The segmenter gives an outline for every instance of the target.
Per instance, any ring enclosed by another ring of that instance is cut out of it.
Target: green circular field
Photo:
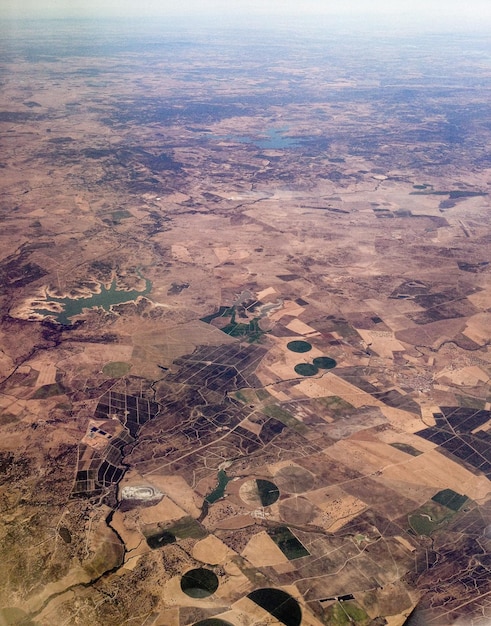
[[[103,366],[102,371],[105,375],[116,378],[124,376],[129,373],[131,368],[131,364],[124,362],[110,362]]]
[[[327,357],[321,356],[323,357],[317,357],[313,359],[313,363],[317,368],[324,369],[331,369],[335,367],[336,367],[337,363],[333,358]]]
[[[181,583],[181,588],[184,593],[193,598],[204,598],[210,596],[217,590],[219,583],[217,576],[213,571],[205,568],[198,568],[189,571],[182,576]]]
[[[300,363],[295,366],[294,369],[297,374],[304,376],[312,376],[318,373],[318,369],[315,365],[307,363]]]
[[[249,593],[247,597],[261,607],[270,613],[277,621],[286,626],[300,626],[302,621],[302,613],[299,603],[291,596],[287,593],[279,589],[271,588],[262,588]]]
[[[300,340],[295,340],[287,343],[287,349],[293,352],[298,353],[304,353],[309,351],[312,349],[312,345],[308,342]]]

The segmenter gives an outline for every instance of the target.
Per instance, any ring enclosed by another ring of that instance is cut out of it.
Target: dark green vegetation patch
[[[125,209],[120,209],[110,212],[109,216],[103,218],[103,222],[109,225],[115,226],[120,225],[122,220],[134,217],[130,212]]]
[[[2,426],[20,421],[13,415],[8,413],[1,413],[0,416],[0,426]]]
[[[164,546],[176,542],[176,536],[168,531],[161,531],[163,532],[148,537],[146,539],[148,546],[152,549],[157,549]]]
[[[267,480],[261,479],[257,479],[256,482],[259,496],[262,506],[270,506],[278,500],[279,496],[279,490],[277,486],[273,483]]]
[[[59,383],[55,383],[51,384],[45,385],[36,390],[32,397],[34,399],[46,399],[55,396],[60,395],[64,395],[65,391],[64,387]]]
[[[351,601],[339,601],[327,608],[323,617],[324,619],[324,623],[334,626],[347,626],[355,624],[357,626],[367,626],[371,623],[371,619],[365,611],[355,603]]]
[[[191,538],[194,539],[200,539],[205,537],[207,533],[197,521],[190,516],[186,516],[165,530],[173,534],[178,538],[185,539]]]
[[[181,578],[181,589],[187,595],[193,598],[204,598],[213,594],[218,589],[218,579],[215,573],[211,570],[204,568],[198,568],[189,571]]]
[[[61,539],[67,544],[71,544],[72,542],[72,536],[68,528],[62,526],[58,529],[58,533]]]
[[[312,349],[312,345],[308,342],[300,340],[295,340],[287,343],[287,349],[293,352],[298,353],[304,353],[309,351]]]
[[[408,516],[409,525],[415,534],[430,536],[435,532],[443,528],[455,516],[456,511],[444,506],[437,502],[432,498],[413,513]]]
[[[231,317],[234,311],[233,307],[229,307],[221,306],[217,312],[201,318],[199,319],[202,321],[209,324],[215,319],[221,317]]]
[[[486,401],[483,399],[455,394],[458,401],[458,406],[464,408],[471,408],[479,410],[485,410]]]
[[[333,359],[329,357],[321,356],[322,357],[317,357],[313,359],[313,363],[317,368],[322,369],[332,369],[337,366],[337,362]]]
[[[131,368],[131,364],[124,362],[112,362],[105,364],[102,370],[105,375],[115,378],[119,378],[124,376],[129,373]]]
[[[241,337],[245,339],[250,343],[258,342],[265,333],[260,327],[259,324],[260,318],[256,317],[249,321],[243,322],[237,322],[236,318],[237,314],[236,306],[228,307],[223,307],[222,305],[216,313],[200,318],[204,322],[210,324],[217,318],[230,318],[229,323],[219,328],[227,334],[234,337]],[[247,315],[243,314],[242,316],[247,318]]]
[[[295,366],[294,369],[297,374],[304,376],[313,376],[318,373],[318,369],[315,365],[307,363],[300,363]]]
[[[17,260],[16,260],[0,265],[0,282],[5,285],[16,288],[21,287],[36,281],[49,273],[35,263],[27,263],[23,265]]]
[[[291,560],[311,555],[310,554],[299,540],[293,534],[288,527],[282,526],[280,527],[270,528],[267,532],[270,537],[288,559]]]
[[[287,593],[279,589],[271,588],[261,588],[247,595],[248,598],[267,611],[274,617],[286,626],[300,626],[302,618],[301,610],[297,601]]]
[[[307,428],[301,421],[296,419],[290,412],[277,405],[271,404],[273,405],[268,405],[263,408],[262,411],[265,414],[276,419],[285,425],[295,430],[300,433],[306,432]]]
[[[338,396],[329,396],[327,397],[316,398],[313,402],[314,406],[318,406],[321,411],[327,410],[331,416],[336,419],[344,417],[351,414],[354,410],[354,406],[347,402]]]
[[[427,190],[418,191],[410,192],[410,195],[430,195],[441,196],[448,195],[450,199],[456,199],[465,198],[486,196],[488,194],[485,192],[476,191],[456,190],[443,190],[439,191]]]
[[[405,443],[395,442],[390,444],[393,447],[401,451],[411,455],[414,456],[418,456],[422,454],[422,452],[418,450],[411,445]]]
[[[459,494],[449,488],[444,490],[440,491],[432,497],[432,500],[450,509],[455,512],[459,510],[468,499],[467,496]]]
[[[264,333],[259,326],[259,318],[255,318],[247,323],[236,322],[234,313],[229,324],[228,324],[220,330],[233,337],[243,337],[247,339],[249,343],[257,342]]]

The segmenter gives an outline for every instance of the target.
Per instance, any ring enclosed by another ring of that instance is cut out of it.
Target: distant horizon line
[[[27,16],[0,16],[0,25],[7,25],[37,23],[57,23],[82,22],[88,24],[113,24],[132,26],[150,24],[154,26],[163,25],[170,22],[211,27],[218,29],[232,27],[242,29],[253,28],[270,31],[285,27],[295,27],[299,29],[307,27],[319,30],[324,28],[355,27],[365,31],[371,30],[375,27],[393,29],[399,31],[417,31],[427,34],[448,34],[449,32],[471,34],[488,33],[491,25],[491,18],[477,21],[456,21],[449,18],[429,23],[429,18],[408,13],[357,13],[337,13],[301,14],[292,12],[280,13],[238,13],[234,14],[206,13],[170,13],[165,14],[145,15],[67,15],[59,16],[49,15]]]

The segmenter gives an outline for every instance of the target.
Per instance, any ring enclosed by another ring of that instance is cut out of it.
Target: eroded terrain
[[[59,24],[40,31],[33,25],[7,34],[2,54],[1,258],[0,449],[1,563],[0,622],[14,625],[257,626],[261,624],[391,626],[414,623],[485,626],[491,619],[491,463],[489,199],[489,42],[471,36],[406,38],[317,32],[301,37],[275,33],[211,33],[155,27],[127,34]]]

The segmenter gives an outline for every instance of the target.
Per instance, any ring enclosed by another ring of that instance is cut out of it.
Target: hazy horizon
[[[307,0],[300,5],[293,0],[238,0],[232,3],[226,0],[181,0],[178,4],[153,0],[106,0],[102,3],[97,0],[77,0],[69,2],[65,0],[0,0],[2,20],[49,19],[100,19],[135,20],[177,18],[208,21],[217,19],[217,23],[244,23],[265,20],[275,20],[288,21],[292,19],[329,21],[338,20],[380,22],[397,26],[412,25],[434,30],[453,28],[468,30],[486,28],[491,22],[491,4],[485,0],[473,0],[463,3],[459,0],[449,0],[445,2],[438,0],[408,0],[403,3],[395,3],[384,0],[347,0],[342,3],[328,3],[323,0]]]

